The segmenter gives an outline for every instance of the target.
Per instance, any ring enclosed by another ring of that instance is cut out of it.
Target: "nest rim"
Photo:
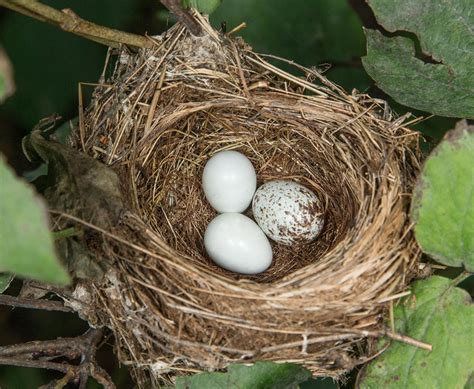
[[[142,105],[135,103],[104,118],[111,97],[101,88],[97,89],[75,145],[113,167],[128,180],[140,170],[137,161],[149,163],[153,149],[160,144],[154,131],[161,131],[159,138],[169,132],[170,138],[184,134],[182,139],[196,138],[197,131],[186,133],[196,122],[190,118],[208,110],[210,119],[223,109],[234,110],[242,103],[250,114],[257,106],[275,116],[294,132],[299,120],[315,123],[320,127],[316,135],[329,137],[316,145],[336,139],[332,146],[340,152],[339,166],[355,166],[347,175],[352,175],[353,185],[346,189],[353,202],[342,233],[332,236],[332,245],[315,261],[263,282],[259,276],[233,276],[175,247],[165,240],[174,232],[164,235],[156,229],[156,220],[137,206],[144,202],[136,193],[138,187],[124,188],[133,208],[124,214],[121,227],[104,239],[108,248],[104,251],[120,264],[116,273],[95,290],[102,297],[94,302],[105,313],[88,319],[113,328],[119,343],[119,352],[123,361],[132,361],[135,366],[147,366],[153,376],[161,378],[190,368],[199,370],[218,369],[232,362],[251,361],[258,357],[272,360],[302,362],[316,374],[339,376],[354,363],[353,347],[381,327],[380,315],[405,287],[414,273],[420,252],[411,234],[408,216],[408,193],[419,168],[420,154],[417,145],[419,135],[407,128],[407,117],[397,118],[378,101],[362,94],[347,94],[317,71],[299,67],[306,75],[307,79],[297,77],[280,70],[240,42],[217,34],[204,18],[197,16],[207,35],[203,38],[192,37],[180,24],[174,26],[152,52],[140,52],[133,67],[118,70],[115,87],[132,75],[143,73],[134,94],[144,98]],[[153,305],[153,314],[163,322],[140,323],[143,333],[154,327],[157,340],[148,336],[141,344],[136,334],[124,334],[127,325],[116,319],[126,317],[130,311],[120,285],[139,290],[126,292],[131,306]],[[216,151],[227,150],[243,151],[253,162],[259,176],[269,160],[247,155],[249,150],[258,151],[259,136],[245,143],[223,144],[218,142],[197,160],[194,152],[185,157],[203,169],[202,163]],[[280,179],[296,179],[323,196],[325,210],[338,203],[327,194],[333,179],[327,181],[325,192],[313,174],[303,175],[293,164]],[[228,339],[216,341],[206,328],[214,323],[226,327],[229,335],[241,330],[240,341],[250,334],[260,334],[266,342],[247,349]],[[195,45],[194,51],[184,46],[203,43],[202,39],[209,39],[212,47],[222,48],[228,57],[210,51],[206,54],[218,62],[223,60],[232,77],[222,82],[223,68],[205,67]],[[191,83],[194,93],[187,90],[189,101],[176,99],[169,111],[153,102],[158,92],[161,98],[185,81]],[[116,233],[133,235],[139,248],[123,247],[123,253],[117,255],[117,243],[111,236]],[[317,142],[312,132],[317,127],[300,125],[299,141],[307,145]],[[171,70],[165,60],[179,49],[193,60],[185,64],[178,58]],[[143,147],[142,155],[128,146],[120,149],[119,145],[127,136]],[[207,83],[214,86],[217,81],[233,85],[218,91],[201,91]],[[123,119],[130,111],[134,112],[135,129],[127,128]],[[356,146],[350,143],[352,131],[366,139]],[[123,258],[132,252],[143,261],[134,265]],[[149,263],[156,263],[153,276],[143,274]],[[353,162],[362,155],[374,158],[365,164]],[[254,313],[242,312],[242,302],[259,311]],[[202,192],[194,205],[205,209]],[[106,150],[100,140],[104,135],[111,141]],[[144,93],[153,82],[157,87],[154,93]],[[111,303],[121,299],[123,307],[112,308]],[[289,317],[301,313],[303,324]],[[137,164],[132,173],[126,159]],[[126,150],[125,156],[114,160],[113,156]],[[166,357],[158,357],[157,348],[165,351]],[[157,361],[164,364],[159,370],[152,368]],[[132,96],[119,90],[115,96]],[[183,322],[182,316],[193,322],[191,326]],[[203,356],[212,350],[217,356]],[[178,150],[172,146],[168,157]],[[107,132],[113,125],[118,128],[114,132]],[[155,285],[156,279],[162,281],[160,288]],[[315,79],[321,83],[317,86],[311,82]],[[207,214],[204,224],[213,216]],[[329,347],[322,351],[321,343]],[[377,239],[384,243],[376,246]]]

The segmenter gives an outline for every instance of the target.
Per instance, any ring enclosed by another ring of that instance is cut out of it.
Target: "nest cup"
[[[110,266],[104,280],[77,284],[74,298],[85,303],[79,308],[92,325],[106,325],[114,331],[120,361],[133,367],[138,383],[206,370],[223,369],[231,363],[261,360],[301,362],[316,375],[337,377],[370,357],[371,349],[365,340],[381,335],[384,309],[403,290],[414,273],[420,253],[409,230],[407,211],[410,190],[419,167],[418,135],[404,126],[404,118],[394,118],[384,103],[355,92],[350,96],[316,71],[296,66],[303,76],[297,77],[284,72],[240,41],[214,31],[206,20],[196,15],[205,33],[195,38],[179,23],[154,41],[157,47],[133,54],[121,51],[111,76],[95,90],[92,102],[86,111],[74,146],[113,168],[120,177],[126,207],[119,221],[110,231],[95,232],[89,250]],[[275,179],[291,179],[313,190],[322,200],[325,224],[321,235],[312,243],[290,247],[272,243],[275,261],[266,272],[252,276],[236,275],[217,266],[207,257],[203,243],[204,230],[217,213],[207,203],[200,183],[205,162],[221,150],[240,150],[255,165],[259,184]]]

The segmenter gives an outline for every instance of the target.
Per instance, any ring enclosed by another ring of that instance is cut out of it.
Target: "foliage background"
[[[397,104],[376,87],[362,66],[360,58],[365,55],[365,38],[362,27],[378,27],[370,9],[363,0],[296,0],[290,3],[286,0],[224,0],[223,4],[210,18],[217,29],[225,20],[228,31],[245,20],[247,27],[238,33],[257,51],[290,59],[309,67],[326,68],[326,64],[333,64],[325,75],[349,91],[354,88],[389,101],[397,113],[413,112],[418,115],[429,116]],[[17,91],[0,109],[0,150],[19,174],[33,168],[24,158],[20,148],[20,140],[42,118],[58,112],[65,120],[77,115],[77,82],[96,82],[102,70],[106,48],[48,25],[0,8],[0,43],[6,51],[14,67]],[[71,8],[82,17],[100,24],[136,33],[159,34],[175,21],[156,0],[49,0],[43,2],[57,8]],[[32,311],[0,307],[0,344],[9,344],[32,340],[44,340],[62,336],[74,336],[83,332],[88,325],[71,314]],[[33,388],[60,376],[44,371],[0,366],[0,388]],[[446,131],[452,128],[457,119],[434,117],[416,126],[428,138],[427,150],[436,143]],[[119,369],[108,346],[98,355],[102,365],[111,372],[118,387],[131,387],[130,379],[125,369]],[[327,379],[305,384],[306,388],[335,387]],[[20,285],[15,280],[7,293],[16,293]],[[348,387],[354,386],[350,378]]]

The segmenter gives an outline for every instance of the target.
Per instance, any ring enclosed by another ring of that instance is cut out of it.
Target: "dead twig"
[[[193,35],[200,35],[202,31],[202,28],[190,12],[182,8],[180,0],[161,0],[161,3],[173,13],[182,23],[186,25]]]
[[[115,386],[107,372],[96,363],[95,354],[103,337],[103,331],[99,329],[90,329],[83,335],[73,338],[59,338],[55,340],[45,341],[36,341],[25,343],[0,347],[0,365],[5,365],[38,368],[60,371],[66,375],[61,379],[53,381],[42,388],[63,387],[69,382],[74,381],[79,381],[80,388],[85,388],[89,377],[93,377],[98,382],[108,389],[113,389]],[[65,358],[71,361],[80,358],[80,364],[76,365],[62,361],[58,362],[52,359]]]
[[[126,45],[138,48],[151,48],[153,44],[152,41],[144,36],[133,34],[102,26],[96,24],[83,19],[76,14],[70,9],[58,10],[35,0],[0,0],[0,5],[17,12],[44,22],[52,24],[64,30],[94,41],[111,47],[118,48],[122,45]]]
[[[44,310],[51,311],[70,312],[74,312],[71,308],[64,306],[61,302],[48,300],[36,299],[25,298],[13,296],[5,295],[0,295],[0,305],[5,305],[14,307],[34,309]]]

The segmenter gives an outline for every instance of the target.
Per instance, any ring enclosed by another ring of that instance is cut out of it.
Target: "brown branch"
[[[84,371],[93,378],[106,389],[115,389],[115,385],[106,371],[102,368],[94,363],[83,363],[77,366],[64,363],[53,362],[38,360],[26,360],[18,358],[4,357],[0,357],[0,365],[5,365],[22,367],[37,368],[59,371],[60,372],[65,373],[69,381],[75,380]]]
[[[32,358],[38,355],[45,355],[49,356],[61,354],[62,355],[67,355],[72,359],[77,358],[78,355],[85,351],[82,346],[77,340],[79,338],[60,338],[60,339],[45,341],[35,341],[5,346],[0,346],[0,357],[9,357],[27,354]]]
[[[60,379],[51,381],[51,382],[45,385],[38,387],[38,389],[54,389],[63,388],[74,378],[74,374],[75,374],[74,370],[70,370]]]
[[[102,368],[96,364],[91,364],[91,367],[90,374],[98,383],[102,385],[104,389],[115,389],[115,385],[111,379],[111,378],[107,372]]]
[[[182,8],[180,0],[161,0],[161,3],[181,21],[185,25],[186,25],[193,35],[201,35],[202,29],[200,25],[188,10]]]
[[[55,370],[66,374],[63,379],[50,383],[44,387],[54,387],[54,384],[65,383],[72,381],[80,380],[80,387],[84,388],[89,377],[93,377],[106,388],[111,389],[116,388],[107,372],[96,364],[95,353],[103,337],[103,332],[99,329],[90,329],[83,335],[73,338],[60,338],[55,340],[45,341],[37,341],[7,346],[0,347],[0,365],[8,365]],[[76,359],[81,356],[81,361],[79,365],[74,365],[64,362],[54,362],[49,360],[57,357],[65,357],[70,360]]]
[[[0,5],[25,15],[54,25],[65,31],[70,32],[83,37],[111,47],[118,48],[122,45],[126,45],[139,48],[148,48],[152,47],[152,42],[147,38],[143,36],[129,33],[95,24],[81,18],[70,9],[58,10],[34,0],[0,0]]]
[[[382,333],[391,339],[405,343],[428,351],[432,351],[432,345],[415,339],[407,336],[396,333],[389,331],[384,331],[386,332]]]
[[[363,336],[377,338],[386,336],[391,339],[411,345],[428,351],[432,351],[432,345],[418,340],[405,335],[400,334],[393,332],[389,329],[385,329],[380,331],[356,330],[350,330],[351,332],[355,332]]]
[[[67,373],[70,368],[77,368],[77,366],[72,366],[68,364],[64,363],[53,362],[38,360],[26,360],[21,358],[5,357],[0,357],[0,365],[6,365],[22,367],[39,368],[43,369],[61,371],[59,372]]]
[[[61,302],[48,300],[24,298],[6,295],[0,295],[0,305],[5,305],[14,307],[35,309],[51,311],[74,312],[74,310],[68,307],[65,307]]]
[[[72,350],[75,355],[80,354],[90,357],[91,355],[91,349],[97,346],[103,336],[103,332],[98,329],[91,329],[82,335],[77,337],[59,338],[54,340],[40,341],[35,341],[12,345],[4,346],[0,346],[0,356],[2,357],[26,354],[46,354],[50,356],[60,354],[62,355],[67,354]],[[77,356],[73,356],[74,359]]]

